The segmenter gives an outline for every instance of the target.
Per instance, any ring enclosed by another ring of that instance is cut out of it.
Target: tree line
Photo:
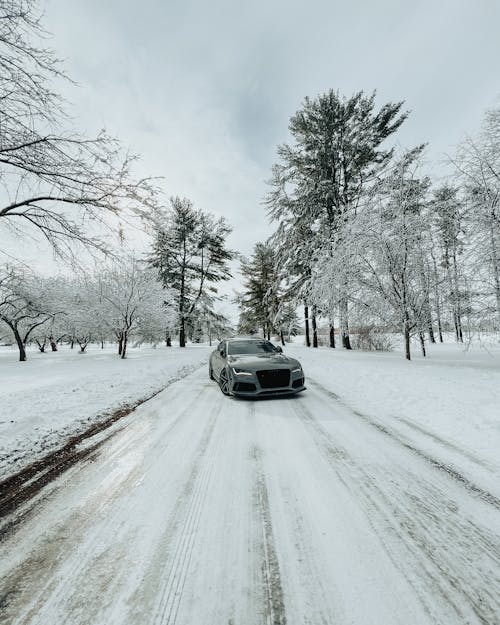
[[[118,355],[125,359],[129,340],[133,337],[135,344],[149,343],[156,345],[163,341],[170,347],[173,335],[178,335],[180,347],[185,347],[188,336],[194,342],[213,337],[220,338],[229,330],[229,320],[213,308],[218,300],[216,283],[230,277],[229,264],[235,253],[227,248],[225,241],[230,229],[224,219],[217,220],[209,213],[194,209],[189,200],[174,197],[170,206],[156,210],[150,224],[154,241],[150,254],[140,258],[129,255],[112,256],[93,272],[81,270],[70,276],[46,277],[21,264],[5,264],[0,274],[0,320],[18,347],[20,361],[26,360],[26,345],[33,342],[43,353],[48,345],[55,352],[59,343],[78,344],[81,354],[92,341],[102,345],[113,340],[117,343]]]
[[[427,342],[443,341],[445,332],[453,332],[458,343],[473,332],[500,332],[500,108],[487,111],[480,132],[465,139],[450,160],[454,174],[436,184],[424,170],[424,145],[397,151],[389,143],[408,116],[401,102],[376,105],[375,94],[356,93],[348,98],[332,90],[313,99],[306,98],[301,108],[290,118],[291,143],[278,146],[278,160],[273,167],[265,204],[276,229],[268,241],[257,244],[252,257],[241,265],[245,281],[244,291],[240,296],[240,327],[252,331],[281,333],[283,324],[279,311],[303,306],[306,345],[318,346],[318,318],[329,325],[329,345],[334,348],[337,329],[343,348],[352,349],[354,339],[361,347],[377,347],[385,343],[376,337],[399,331],[404,339],[406,359],[411,359],[411,338],[418,338],[424,356]]]

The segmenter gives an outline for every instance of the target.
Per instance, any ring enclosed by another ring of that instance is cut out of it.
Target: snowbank
[[[0,348],[0,477],[12,472],[58,445],[65,439],[86,429],[89,423],[99,419],[123,404],[134,402],[149,395],[189,372],[207,361],[210,348],[196,345],[185,348],[129,348],[127,360],[118,359],[115,347],[108,347],[103,350],[91,345],[85,355],[63,346],[58,352],[42,354],[34,350],[29,353],[27,363],[16,362],[17,354],[14,348]]]

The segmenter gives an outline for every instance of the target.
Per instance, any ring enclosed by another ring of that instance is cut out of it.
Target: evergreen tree
[[[252,333],[262,331],[264,338],[269,338],[275,327],[273,320],[274,315],[278,309],[277,283],[278,279],[276,269],[274,248],[268,243],[256,243],[251,259],[242,261],[241,270],[244,277],[244,291],[239,301],[241,310],[239,328],[239,332]]]
[[[313,235],[308,242],[308,248],[316,249],[326,241],[333,247],[350,244],[343,237],[345,232],[341,227],[357,209],[365,187],[392,157],[392,149],[382,149],[381,144],[398,129],[407,116],[401,112],[402,103],[388,103],[375,112],[375,93],[368,97],[361,91],[347,99],[331,90],[315,99],[306,98],[302,107],[291,119],[289,128],[295,143],[291,146],[285,144],[278,148],[279,164],[274,165],[270,192],[267,198],[270,216],[281,224],[279,255],[283,263],[288,256],[296,254],[298,236],[307,228]],[[348,319],[348,279],[345,275],[339,301],[339,308],[343,345],[350,350]],[[306,281],[310,279],[310,265],[306,263]]]
[[[170,208],[165,211],[158,211],[154,218],[155,227],[153,248],[149,260],[150,264],[156,268],[163,285],[173,291],[177,308],[180,346],[185,347],[188,323],[193,329],[198,304],[205,293],[217,293],[216,284],[231,277],[228,263],[237,255],[226,247],[226,239],[231,230],[224,218],[217,219],[211,214],[195,209],[189,199],[173,197],[170,202]]]
[[[463,244],[461,238],[463,231],[463,207],[458,196],[458,189],[444,185],[434,191],[434,195],[431,205],[433,210],[440,251],[440,263],[444,271],[448,294],[455,332],[456,341],[463,342],[462,315],[463,301],[462,303],[460,257],[463,251]]]

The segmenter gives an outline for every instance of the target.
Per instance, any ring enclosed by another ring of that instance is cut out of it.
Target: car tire
[[[230,395],[229,388],[229,377],[226,369],[222,369],[222,370],[219,377],[219,386],[222,393],[227,396]]]

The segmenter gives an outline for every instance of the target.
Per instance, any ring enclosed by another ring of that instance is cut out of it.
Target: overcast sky
[[[65,87],[65,95],[73,102],[72,113],[79,125],[90,132],[104,126],[142,157],[139,173],[164,177],[165,192],[190,197],[198,207],[227,217],[235,229],[230,244],[248,255],[256,241],[264,239],[272,232],[261,204],[277,144],[288,140],[288,121],[306,95],[313,96],[332,88],[348,96],[357,90],[378,91],[378,103],[403,100],[412,114],[398,133],[397,141],[405,147],[428,141],[429,168],[436,173],[444,170],[440,163],[445,152],[451,152],[464,133],[476,130],[485,109],[499,102],[500,4],[498,0],[316,0],[311,1],[159,0],[46,0],[45,25],[54,34],[52,44],[79,88]]]

